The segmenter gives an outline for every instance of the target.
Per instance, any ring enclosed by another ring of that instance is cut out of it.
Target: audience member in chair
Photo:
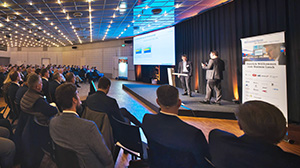
[[[142,127],[148,140],[149,144],[149,149],[151,152],[151,141],[158,143],[165,147],[173,148],[184,151],[192,153],[192,155],[196,161],[197,167],[211,167],[207,160],[210,158],[208,146],[207,142],[204,135],[202,131],[184,122],[177,116],[179,108],[181,104],[181,100],[179,98],[178,91],[175,87],[168,85],[163,85],[158,88],[156,92],[157,96],[156,102],[160,106],[161,110],[158,114],[146,114],[143,119]],[[168,166],[168,162],[176,161],[172,158],[169,158],[169,156],[161,156],[162,162],[165,162]],[[151,154],[148,156],[151,157]]]
[[[31,73],[27,79],[28,86],[29,88],[27,92],[26,92],[21,100],[21,105],[20,103],[21,110],[26,117],[26,123],[23,132],[21,133],[22,137],[22,147],[23,151],[22,156],[23,161],[22,162],[22,167],[27,167],[34,168],[39,166],[44,154],[43,149],[45,150],[49,149],[49,145],[50,139],[48,124],[51,117],[58,113],[56,107],[49,105],[47,101],[44,99],[44,95],[42,93],[42,81],[39,75],[35,74],[36,73]]]
[[[8,96],[10,103],[9,101],[10,108],[16,110],[15,107],[15,102],[16,94],[20,86],[19,82],[21,79],[20,73],[18,71],[14,71],[10,76],[11,80],[12,80],[10,85],[8,89]],[[18,117],[16,116],[11,116],[12,115],[17,115],[16,112],[17,111],[13,111],[15,112],[10,115],[10,118]]]
[[[109,150],[105,144],[104,140],[102,136],[95,123],[92,121],[81,119],[76,112],[76,109],[80,106],[81,102],[75,85],[70,83],[66,83],[61,85],[57,88],[55,93],[56,97],[57,105],[64,110],[61,115],[54,118],[50,121],[50,134],[53,141],[58,145],[64,148],[69,149],[76,152],[79,160],[80,167],[98,167],[113,168],[114,166],[112,156]]]
[[[49,76],[50,78],[49,70],[45,68],[43,69],[42,69],[40,73],[42,78],[43,87],[42,90],[44,94],[45,95],[47,100],[50,104],[51,100],[51,98],[49,90]]]
[[[86,102],[87,107],[95,111],[104,112],[108,115],[110,122],[112,121],[112,117],[110,116],[114,116],[117,119],[124,122],[128,122],[128,120],[138,126],[141,126],[141,123],[128,111],[124,108],[119,109],[118,103],[115,99],[108,96],[107,95],[109,91],[111,85],[111,81],[107,78],[103,77],[99,79],[98,84],[98,88],[97,92],[87,97]]]
[[[15,152],[15,146],[14,142],[7,138],[11,137],[10,136],[10,132],[7,128],[0,126],[0,167],[3,168],[11,168],[13,167],[13,163]]]
[[[276,145],[283,139],[286,134],[286,120],[281,111],[275,106],[265,102],[259,101],[248,101],[239,107],[235,113],[240,129],[244,131],[245,134],[240,137],[237,137],[230,133],[216,129],[211,131],[209,135],[209,145],[213,163],[216,167],[225,168],[274,168],[295,168],[300,166],[300,157],[284,151]]]
[[[62,77],[60,73],[57,72],[56,74],[55,72],[52,78],[52,80],[53,81],[49,82],[49,90],[51,98],[52,103],[53,102],[56,102],[55,97],[55,92],[56,88],[60,85],[62,81]]]

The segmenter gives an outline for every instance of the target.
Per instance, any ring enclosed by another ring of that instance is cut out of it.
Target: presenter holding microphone
[[[191,79],[193,70],[192,63],[191,61],[188,61],[187,56],[186,54],[183,54],[181,58],[183,59],[181,60],[183,61],[179,62],[178,71],[178,73],[185,74],[186,74],[186,76],[182,75],[178,75],[178,78],[180,78],[181,84],[184,91],[185,92],[181,95],[189,95],[189,97],[192,97],[191,86]]]
[[[225,70],[225,66],[224,61],[219,58],[218,56],[218,52],[216,51],[211,51],[210,54],[210,58],[211,58],[207,64],[202,63],[202,69],[206,69],[206,77],[207,81],[206,90],[206,95],[204,100],[199,102],[206,104],[210,104],[210,100],[212,96],[212,91],[215,90],[216,94],[216,100],[212,103],[219,105],[222,97],[221,81],[223,78],[223,71]]]

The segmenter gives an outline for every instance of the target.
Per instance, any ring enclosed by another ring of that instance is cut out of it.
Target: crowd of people
[[[126,108],[120,108],[116,100],[108,95],[112,83],[107,77],[101,77],[98,82],[98,88],[96,92],[88,96],[86,100],[82,103],[79,97],[76,84],[76,75],[83,77],[80,72],[75,74],[74,69],[78,70],[78,66],[58,66],[42,67],[8,66],[9,73],[6,68],[1,68],[1,75],[7,74],[3,81],[3,94],[10,109],[9,118],[18,120],[17,125],[12,129],[10,121],[2,117],[0,121],[0,161],[1,167],[8,168],[20,163],[22,168],[34,168],[39,167],[45,154],[53,155],[53,144],[69,150],[75,152],[78,158],[79,167],[101,167],[114,168],[113,150],[108,146],[109,142],[103,137],[103,132],[99,132],[99,125],[82,117],[86,109],[90,109],[96,112],[105,113],[110,124],[116,120],[128,124],[132,123],[137,126],[142,128],[148,141],[149,155],[148,163],[150,167],[158,168],[163,167],[202,167],[206,168],[213,167],[228,168],[251,167],[280,167],[295,168],[300,166],[300,157],[284,151],[276,145],[283,139],[286,133],[286,120],[281,111],[271,104],[260,101],[249,101],[239,106],[235,113],[240,128],[245,134],[239,137],[227,132],[216,129],[210,131],[208,142],[201,130],[181,120],[178,116],[178,110],[181,104],[178,89],[169,85],[161,85],[156,92],[156,101],[161,110],[158,114],[146,114],[141,124]],[[111,125],[113,132],[118,132],[117,128]]]

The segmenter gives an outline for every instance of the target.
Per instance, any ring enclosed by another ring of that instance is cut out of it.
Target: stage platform
[[[180,95],[182,94],[182,89],[178,88],[180,96],[180,100],[181,99],[183,104],[181,106],[179,110],[179,115],[182,116],[205,117],[209,118],[228,119],[233,119],[235,120],[234,112],[238,105],[232,102],[227,101],[223,100],[221,101],[221,105],[205,104],[200,103],[199,101],[203,100],[205,95],[193,92],[193,97],[184,96]],[[157,88],[161,85],[141,84],[123,84],[123,89],[129,92],[148,106],[155,111],[159,112],[159,107],[156,102],[156,92]]]

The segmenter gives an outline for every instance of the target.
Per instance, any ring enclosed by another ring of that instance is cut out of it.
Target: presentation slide
[[[134,52],[133,50],[134,56],[134,65],[175,65],[175,48],[174,27],[170,27],[172,28],[168,28],[143,35],[139,36],[133,38],[134,48],[133,46]]]

